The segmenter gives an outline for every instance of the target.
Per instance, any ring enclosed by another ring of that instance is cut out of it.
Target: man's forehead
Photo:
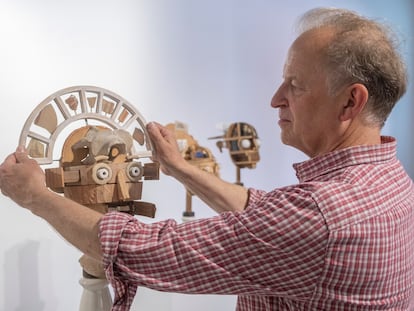
[[[323,50],[327,45],[329,41],[333,38],[333,31],[330,29],[324,28],[322,29],[318,29],[310,30],[302,34],[294,41],[289,49],[284,66],[283,70],[284,74],[289,74],[287,73],[298,66],[307,65],[305,66],[314,65],[316,70],[322,60],[323,54]]]
[[[319,51],[328,45],[329,42],[331,42],[335,34],[335,30],[331,27],[323,27],[319,28],[311,29],[299,35],[296,39],[292,44],[290,49],[307,49],[313,51]]]

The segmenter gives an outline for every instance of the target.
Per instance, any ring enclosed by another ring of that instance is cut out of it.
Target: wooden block
[[[155,162],[151,162],[153,163],[145,163],[144,166],[144,179],[147,180],[159,180],[159,163]]]
[[[119,197],[118,188],[117,184],[107,184],[105,185],[82,185],[68,186],[64,187],[64,191],[65,197],[69,198],[81,204],[86,205],[96,204],[101,203],[105,203],[107,204],[115,202],[120,202],[121,198]],[[142,182],[137,183],[126,183],[128,194],[131,200],[137,200],[141,199],[142,191]]]
[[[64,173],[64,182],[65,184],[70,183],[75,183],[80,182],[80,171],[78,170],[72,170],[74,171],[69,170],[65,170]]]
[[[63,193],[64,191],[64,174],[62,166],[57,168],[53,168],[45,169],[46,186],[50,188],[52,190],[58,193]]]
[[[127,185],[127,178],[126,174],[124,170],[119,170],[117,176],[117,184],[118,196],[120,201],[126,201],[130,200],[129,193]]]
[[[155,205],[152,203],[140,201],[134,201],[133,205],[134,207],[134,214],[136,215],[140,215],[153,218],[155,217],[156,209]]]

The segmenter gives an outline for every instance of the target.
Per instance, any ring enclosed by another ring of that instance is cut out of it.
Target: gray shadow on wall
[[[25,311],[45,311],[45,304],[41,299],[39,292],[39,264],[38,260],[39,242],[29,240],[13,247],[6,252],[5,257],[4,275],[5,301],[4,310]]]

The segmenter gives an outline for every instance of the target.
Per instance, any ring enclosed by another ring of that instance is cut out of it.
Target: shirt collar
[[[300,163],[293,164],[294,169],[296,170],[296,174],[300,182],[304,182],[313,180],[317,177],[328,173],[339,168],[366,163],[371,163],[387,161],[396,157],[396,142],[395,138],[388,136],[381,136],[381,144],[377,145],[366,145],[356,146],[334,151],[311,159]]]

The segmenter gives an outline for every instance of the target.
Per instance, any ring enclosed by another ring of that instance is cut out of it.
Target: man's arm
[[[155,155],[153,159],[160,162],[162,170],[165,174],[170,175],[176,179],[213,209],[218,212],[231,211],[241,211],[244,209],[248,199],[248,193],[247,189],[241,186],[229,183],[222,180],[214,175],[201,170],[185,161],[178,150],[176,139],[173,133],[166,128],[154,122],[150,122],[147,127],[147,130],[154,146]]]
[[[99,221],[103,215],[53,192],[46,187],[44,173],[35,160],[29,158],[24,150],[20,148],[15,153],[8,156],[0,166],[0,187],[3,194],[10,197],[14,201],[21,206],[28,209],[33,213],[49,222],[65,239],[87,255],[96,259],[100,260],[102,256],[98,233],[99,233]]]

